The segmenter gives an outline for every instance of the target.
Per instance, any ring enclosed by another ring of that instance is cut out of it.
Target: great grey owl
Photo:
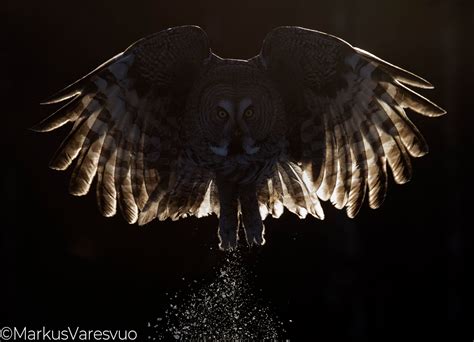
[[[42,132],[51,131],[69,122],[74,124],[50,165],[53,169],[64,170],[77,158],[76,165],[71,177],[70,192],[78,196],[87,194],[95,175],[97,199],[101,213],[107,217],[117,213],[117,204],[128,223],[146,224],[156,218],[175,220],[193,215],[199,217],[215,213],[219,219],[218,235],[221,249],[232,249],[237,246],[240,221],[249,245],[265,243],[263,219],[268,215],[279,217],[285,208],[302,218],[309,214],[320,219],[325,218],[319,200],[330,201],[339,209],[345,208],[349,217],[355,217],[366,197],[371,208],[379,208],[386,194],[388,165],[397,184],[406,183],[411,177],[410,157],[419,157],[427,153],[428,149],[423,137],[406,115],[405,107],[430,117],[441,116],[446,111],[406,87],[433,88],[429,82],[329,34],[298,27],[278,27],[268,34],[258,55],[248,60],[224,59],[211,52],[205,31],[195,25],[167,29],[140,40],[81,79],[58,93],[45,103],[50,104],[67,101],[65,105],[32,129]]]

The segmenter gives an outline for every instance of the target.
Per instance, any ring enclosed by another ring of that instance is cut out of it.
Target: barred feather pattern
[[[177,107],[173,104],[175,100],[163,86],[173,87],[173,77],[177,77],[175,56],[184,48],[187,54],[181,53],[187,71],[193,63],[200,67],[203,57],[210,53],[206,46],[205,34],[197,27],[179,27],[158,33],[136,43],[124,52],[116,56],[83,78],[54,96],[48,103],[68,102],[57,111],[34,127],[36,131],[45,132],[53,130],[69,122],[73,123],[72,130],[61,145],[50,165],[52,169],[65,170],[76,160],[69,187],[70,194],[81,196],[89,192],[93,179],[97,176],[96,194],[100,212],[107,217],[113,216],[120,210],[126,220],[130,223],[138,222],[144,224],[155,218],[163,219],[170,218],[175,219],[191,214],[208,215],[214,208],[209,202],[201,206],[210,184],[209,175],[201,171],[198,178],[190,179],[177,172],[181,149],[178,118],[180,113],[173,112]],[[180,192],[189,190],[186,199]],[[191,171],[185,167],[184,172]]]
[[[281,27],[272,31],[265,40],[259,63],[277,80],[281,79],[278,74],[291,75],[303,95],[306,107],[311,114],[300,123],[300,135],[302,146],[301,157],[296,159],[305,175],[304,187],[316,189],[317,195],[322,201],[330,200],[337,209],[345,208],[348,216],[352,218],[356,215],[367,196],[370,208],[377,208],[382,204],[386,194],[388,178],[387,165],[391,169],[395,183],[402,184],[410,180],[412,174],[411,157],[420,157],[428,153],[428,147],[421,134],[405,113],[407,108],[425,116],[436,117],[445,114],[444,110],[407,87],[433,88],[429,82],[409,72],[391,64],[361,49],[353,47],[341,39],[321,32],[295,27]],[[288,177],[282,177],[282,184],[288,184]]]
[[[139,99],[132,80],[123,77],[133,62],[134,56],[128,55],[120,58],[112,65],[91,77],[87,90],[77,95],[71,102],[77,103],[66,115],[59,117],[55,114],[41,123],[35,129],[43,131],[54,129],[70,121],[74,122],[74,126],[50,164],[53,169],[64,170],[72,164],[73,160],[77,159],[76,165],[72,174],[69,188],[72,195],[82,196],[88,193],[93,179],[97,174],[97,199],[101,213],[105,216],[114,216],[117,210],[117,202],[127,222],[135,222],[138,218],[138,214],[159,182],[158,175],[151,166],[155,162],[154,154],[163,152],[163,146],[156,137],[159,123],[162,128],[163,124],[151,119],[150,112],[167,105],[146,94]]]
[[[258,188],[258,199],[261,218],[264,219],[269,215],[275,218],[279,218],[283,213],[285,207],[300,218],[304,218],[309,214],[320,219],[324,219],[324,213],[320,204],[319,200],[307,174],[296,164],[286,161],[283,159],[274,166],[270,177],[264,179]]]
[[[327,147],[336,151],[326,157],[335,158],[325,170],[325,186],[318,189],[318,196],[323,199],[330,199],[336,208],[341,209],[345,207],[349,217],[354,217],[360,208],[367,190],[370,208],[377,208],[382,204],[386,194],[387,184],[387,163],[390,168],[396,183],[403,184],[411,179],[412,171],[410,156],[421,157],[428,152],[427,144],[418,130],[408,118],[404,108],[409,108],[421,114],[435,116],[443,114],[442,110],[419,95],[410,91],[392,75],[380,67],[380,62],[371,61],[358,54],[353,54],[345,58],[345,71],[343,75],[347,86],[336,91],[335,97],[321,97],[320,92],[313,92],[314,101],[323,102],[318,106],[326,110],[314,114],[324,116],[326,134],[331,137],[327,140]]]

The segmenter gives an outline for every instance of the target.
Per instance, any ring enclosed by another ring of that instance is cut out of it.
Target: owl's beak
[[[239,131],[234,131],[231,142],[230,143],[228,147],[228,154],[231,155],[236,155],[245,153],[245,152],[242,145],[242,134],[239,129]]]
[[[231,142],[228,147],[228,151],[229,155],[233,155],[244,154],[251,155],[257,153],[260,149],[260,147],[255,145],[255,141],[251,137],[244,135],[239,131],[233,135]]]
[[[233,130],[232,136],[233,140],[237,139],[240,140],[242,136],[243,135],[241,130],[239,129],[241,128],[237,128]]]

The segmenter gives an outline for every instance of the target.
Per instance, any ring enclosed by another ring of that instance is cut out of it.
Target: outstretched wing
[[[401,184],[407,182],[411,176],[410,157],[421,157],[429,151],[421,134],[407,116],[405,111],[406,107],[425,116],[434,117],[445,114],[444,110],[407,87],[433,88],[430,83],[363,50],[353,47],[341,39],[321,32],[295,27],[280,27],[275,29],[266,37],[260,55],[253,60],[275,81],[285,100],[289,124],[295,123],[289,134],[290,148],[290,161],[299,165],[298,177],[299,184],[311,194],[316,192],[321,200],[330,200],[338,209],[345,208],[349,217],[355,217],[366,196],[372,209],[379,207],[384,200],[387,186],[387,163],[392,171],[395,182]],[[300,207],[309,208],[316,199],[300,195],[302,199]]]
[[[49,104],[68,101],[63,107],[34,127],[36,131],[45,132],[53,130],[69,122],[73,123],[72,130],[64,141],[50,165],[53,169],[64,170],[77,160],[70,182],[70,193],[80,196],[88,192],[93,178],[97,175],[97,198],[100,210],[104,216],[113,216],[117,210],[117,202],[127,222],[133,223],[138,220],[141,211],[145,218],[139,220],[145,223],[155,217],[165,218],[170,215],[165,206],[159,207],[168,214],[162,215],[155,210],[151,213],[146,209],[154,206],[148,202],[161,200],[169,190],[170,184],[175,177],[174,172],[180,151],[179,130],[179,118],[183,110],[183,99],[197,75],[211,54],[206,34],[197,26],[182,26],[160,32],[140,40],[89,74],[57,94],[44,103]]]

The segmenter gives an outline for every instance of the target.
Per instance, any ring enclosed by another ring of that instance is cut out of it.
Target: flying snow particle
[[[154,329],[155,337],[159,340],[168,340],[172,338],[182,341],[225,341],[282,340],[281,334],[285,332],[283,323],[273,316],[267,306],[257,297],[253,293],[249,283],[249,274],[242,262],[242,258],[237,250],[228,255],[223,264],[216,274],[216,280],[199,288],[193,288],[194,282],[190,284],[190,294],[183,296],[168,296],[177,302],[170,303],[170,309],[166,310],[162,321],[158,319],[158,327]]]

